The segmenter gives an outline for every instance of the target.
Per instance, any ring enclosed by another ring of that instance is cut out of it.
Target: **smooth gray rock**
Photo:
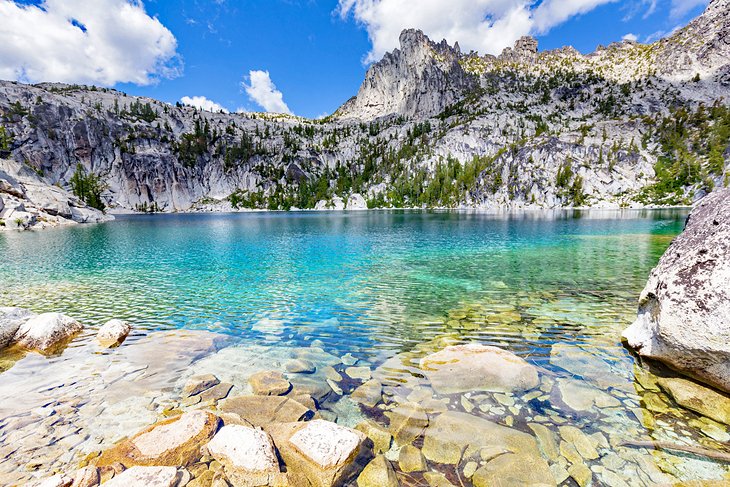
[[[11,344],[15,335],[22,324],[35,315],[28,310],[22,308],[12,307],[0,307],[0,349],[7,347]]]
[[[30,318],[20,326],[14,337],[14,341],[20,345],[27,348],[44,352],[50,351],[55,347],[68,340],[83,329],[83,325],[74,319],[59,313],[45,313]]]
[[[708,195],[692,210],[683,233],[674,240],[652,272],[646,285],[640,296],[638,316],[635,322],[623,332],[624,338],[640,355],[658,359],[677,370],[725,391],[730,391],[730,189],[722,189]]]

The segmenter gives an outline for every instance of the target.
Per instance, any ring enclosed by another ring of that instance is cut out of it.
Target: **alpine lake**
[[[484,420],[534,437],[557,485],[667,485],[699,479],[730,482],[730,465],[686,452],[639,447],[630,443],[653,441],[720,450],[730,441],[729,427],[679,407],[656,384],[657,378],[670,372],[639,360],[621,345],[621,331],[635,319],[638,297],[650,272],[673,238],[682,230],[687,209],[483,213],[463,211],[278,212],[119,216],[115,222],[0,235],[0,305],[25,307],[35,312],[58,311],[80,320],[87,328],[63,350],[48,356],[11,349],[0,352],[0,485],[22,484],[85,462],[115,442],[164,417],[197,408],[216,409],[225,398],[191,399],[181,392],[190,377],[209,373],[233,387],[219,396],[251,395],[250,376],[261,371],[280,371],[298,393],[311,397],[319,417],[374,433],[376,447],[391,460],[401,485],[485,485],[483,469],[505,452],[489,451],[489,438],[478,433]],[[423,358],[448,346],[476,342],[510,351],[538,369],[539,384],[521,393],[460,390],[461,377],[455,376],[450,387],[435,387],[420,365]],[[107,349],[95,343],[95,330],[112,317],[130,321],[134,331],[120,347]],[[453,421],[440,448],[427,438],[444,414]],[[403,448],[407,445],[421,469],[404,468]],[[531,467],[512,452],[515,461],[502,467],[507,472]]]

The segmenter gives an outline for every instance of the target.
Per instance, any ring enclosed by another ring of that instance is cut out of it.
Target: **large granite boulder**
[[[0,349],[7,347],[11,344],[20,326],[26,322],[30,318],[34,316],[34,314],[26,309],[14,307],[0,307]]]
[[[539,383],[537,368],[511,352],[495,347],[473,343],[469,344],[449,346],[438,352],[429,355],[420,360],[420,366],[435,391],[442,394],[462,393],[473,391],[512,392],[521,392],[535,388]]]
[[[269,435],[262,430],[239,425],[227,425],[220,429],[213,439],[204,447],[208,454],[221,463],[229,480],[235,485],[246,486],[267,486],[286,485],[286,476],[280,472],[279,464],[273,443]]]
[[[313,487],[331,487],[344,485],[361,471],[372,455],[365,446],[366,437],[362,432],[323,420],[316,420],[308,422],[289,423],[272,425],[269,431],[280,454],[286,465],[289,479],[291,485],[305,485]]]
[[[19,327],[14,337],[14,341],[18,344],[26,348],[40,351],[45,353],[50,352],[66,342],[83,329],[83,325],[74,319],[59,313],[46,313],[29,318]]]
[[[640,355],[658,359],[677,370],[725,391],[730,391],[730,188],[710,193],[690,213],[684,232],[675,239],[652,272],[640,298],[637,320],[622,333],[625,339]]]
[[[219,418],[211,413],[197,409],[169,419],[148,427],[130,438],[122,441],[110,449],[102,453],[94,463],[100,467],[120,463],[126,467],[138,465],[145,466],[186,466],[196,461],[201,455],[200,450],[217,431],[219,424]]]

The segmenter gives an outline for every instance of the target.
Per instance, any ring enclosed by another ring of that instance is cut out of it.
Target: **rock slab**
[[[536,368],[511,352],[495,347],[473,343],[469,344],[449,346],[438,352],[429,355],[420,360],[420,366],[436,392],[443,394],[463,393],[473,391],[508,392],[523,392],[537,387],[539,380]]]
[[[730,189],[722,189],[708,195],[692,210],[683,233],[674,240],[652,272],[639,300],[638,316],[635,322],[622,333],[626,341],[640,355],[660,360],[674,369],[730,393]]]
[[[200,449],[214,434],[218,428],[219,418],[208,412],[196,410],[172,418],[151,426],[143,430],[129,439],[124,440],[102,454],[95,462],[97,466],[108,466],[118,462],[126,467],[137,466],[186,466],[192,463],[201,456]]]

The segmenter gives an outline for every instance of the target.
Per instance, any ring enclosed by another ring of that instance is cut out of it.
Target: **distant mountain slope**
[[[730,82],[730,6],[729,0],[714,0],[704,14],[673,34],[652,44],[647,45],[626,41],[599,48],[596,52],[584,56],[571,47],[539,53],[537,41],[530,37],[522,37],[513,48],[507,48],[497,57],[490,55],[480,56],[476,53],[461,54],[458,44],[451,48],[445,41],[437,44],[431,41],[419,30],[405,30],[400,37],[400,47],[371,66],[357,95],[341,107],[336,113],[338,117],[371,120],[390,113],[413,117],[425,117],[437,115],[447,106],[469,95],[475,87],[488,85],[491,78],[507,69],[515,69],[522,73],[541,76],[559,71],[565,71],[583,75],[594,75],[616,83],[636,82],[648,78],[666,81],[683,82],[699,74],[701,79],[712,79],[727,86]]]
[[[115,90],[47,83],[33,86],[0,81],[0,157],[10,157],[40,175],[45,183],[72,189],[72,178],[89,177],[99,180],[96,193],[82,196],[99,200],[107,206],[146,211],[178,211],[250,207],[273,209],[339,207],[362,194],[370,206],[390,207],[549,208],[568,206],[633,206],[688,203],[727,181],[730,152],[730,58],[728,0],[713,0],[703,15],[667,38],[650,45],[628,42],[616,43],[585,56],[570,47],[541,53],[534,38],[525,37],[496,57],[461,52],[458,46],[433,42],[416,29],[401,34],[401,47],[371,67],[357,95],[324,121],[268,114],[216,114],[126,95]]]

